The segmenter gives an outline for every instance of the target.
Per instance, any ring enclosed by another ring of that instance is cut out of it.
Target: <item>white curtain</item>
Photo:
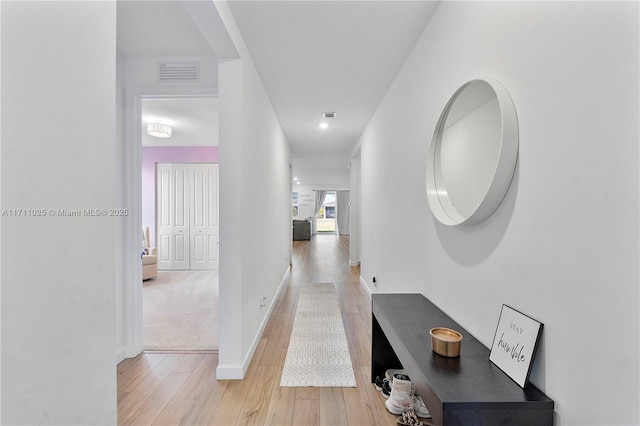
[[[325,190],[316,190],[315,207],[314,213],[316,216],[322,207],[325,200],[327,191]]]
[[[327,191],[325,190],[315,190],[315,206],[314,214],[312,220],[313,230],[313,234],[317,234],[317,221],[316,221],[318,213],[322,207],[325,200]]]
[[[337,213],[337,217],[336,221],[339,234],[344,235],[350,235],[350,190],[336,190]]]

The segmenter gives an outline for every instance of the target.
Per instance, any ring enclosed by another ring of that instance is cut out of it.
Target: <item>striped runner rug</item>
[[[314,283],[301,285],[300,293],[282,376],[280,386],[285,387],[355,387],[356,383],[336,290],[332,283]]]

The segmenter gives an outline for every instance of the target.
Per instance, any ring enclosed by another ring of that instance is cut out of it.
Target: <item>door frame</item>
[[[359,146],[352,155],[349,167],[350,171],[350,266],[359,266],[361,253],[361,233],[360,231],[361,217],[361,149]]]
[[[124,358],[135,357],[143,351],[143,311],[142,288],[142,273],[139,262],[141,246],[142,202],[142,163],[141,159],[142,111],[142,99],[158,98],[177,99],[204,97],[218,97],[218,90],[198,89],[188,93],[183,89],[168,89],[150,88],[146,89],[125,89],[124,128],[124,140],[122,153],[125,167],[123,183],[124,205],[128,206],[130,215],[126,216],[119,226],[124,246],[122,252],[123,304]]]

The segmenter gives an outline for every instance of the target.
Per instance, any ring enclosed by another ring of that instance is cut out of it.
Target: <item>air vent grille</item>
[[[336,113],[334,112],[324,112],[323,115],[324,118],[334,118],[336,117]]]
[[[190,62],[188,63],[158,63],[158,82],[200,82],[200,64],[196,62]]]

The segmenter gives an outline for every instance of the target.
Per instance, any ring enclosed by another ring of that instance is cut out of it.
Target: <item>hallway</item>
[[[294,241],[293,246],[293,263],[290,277],[277,302],[244,380],[238,381],[217,381],[214,376],[219,355],[211,353],[144,353],[135,358],[123,361],[118,367],[118,424],[155,425],[165,424],[206,425],[395,425],[395,417],[386,411],[383,398],[373,387],[370,380],[371,331],[370,299],[359,282],[359,267],[349,267],[349,236],[317,235],[310,241]],[[279,384],[294,316],[300,285],[306,282],[334,282],[338,295],[357,384],[357,388],[280,388]]]

